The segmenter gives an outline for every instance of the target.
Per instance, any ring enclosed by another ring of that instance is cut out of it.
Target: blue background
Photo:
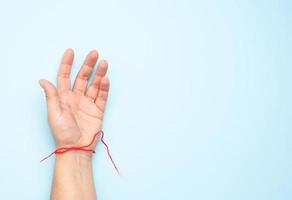
[[[94,48],[98,49],[101,57],[110,61],[109,75],[111,82],[111,90],[104,123],[104,130],[114,158],[122,173],[121,177],[116,175],[102,145],[98,145],[94,159],[95,181],[99,199],[152,200],[168,199],[199,200],[292,200],[292,122],[292,83],[291,79],[292,73],[292,2],[288,0],[247,0],[243,1],[227,0],[218,1],[170,0],[149,0],[139,1],[129,0],[85,1],[62,0],[40,1],[34,0],[18,1],[0,1],[0,62],[1,72],[0,85],[1,95],[0,106],[1,112],[0,199],[49,199],[54,158],[40,164],[40,159],[52,151],[54,146],[47,122],[44,94],[38,84],[40,77],[54,81],[62,53],[67,47],[72,47],[76,54],[72,75],[74,77],[88,51]]]

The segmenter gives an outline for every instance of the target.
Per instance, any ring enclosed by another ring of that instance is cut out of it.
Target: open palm
[[[46,95],[47,103],[49,124],[53,132],[57,147],[61,147],[73,145],[84,145],[89,143],[93,139],[94,134],[101,130],[103,117],[109,89],[109,79],[105,76],[107,71],[108,65],[105,60],[100,61],[93,78],[92,82],[88,85],[88,80],[91,75],[98,58],[98,53],[94,50],[88,54],[76,78],[72,90],[70,84],[70,73],[74,57],[74,53],[72,49],[67,49],[64,53],[57,77],[57,88],[50,82],[42,78],[39,82],[41,86],[44,90]],[[96,144],[96,140],[92,147],[93,149]]]

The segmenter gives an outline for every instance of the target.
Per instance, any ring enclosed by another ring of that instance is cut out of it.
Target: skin
[[[80,146],[89,144],[93,138],[94,134],[101,130],[103,117],[109,90],[109,80],[106,76],[108,65],[105,60],[101,60],[98,65],[97,69],[93,72],[98,59],[98,52],[95,50],[90,51],[86,57],[84,62],[77,75],[72,89],[70,83],[70,73],[74,57],[74,53],[72,49],[67,49],[64,54],[61,63],[57,76],[57,84],[56,86],[47,80],[43,79],[39,80],[39,84],[44,90],[46,98],[49,124],[51,128],[55,141],[56,147]],[[56,155],[51,195],[51,199],[55,200],[96,199],[96,194],[93,179],[91,152],[86,152],[73,150],[65,153]],[[88,80],[92,73],[94,76],[92,82],[88,84]],[[94,149],[97,142],[97,138],[90,148]]]

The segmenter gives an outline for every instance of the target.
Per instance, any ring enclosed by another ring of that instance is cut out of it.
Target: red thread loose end
[[[112,164],[114,167],[117,173],[120,175],[120,173],[111,155],[109,149],[108,145],[105,143],[104,138],[104,134],[102,130],[101,133],[102,134],[101,137],[101,141],[104,145],[106,148],[108,156],[110,159],[112,163]]]

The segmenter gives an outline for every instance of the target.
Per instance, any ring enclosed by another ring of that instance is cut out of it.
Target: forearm
[[[75,200],[79,199],[96,200],[96,195],[93,178],[92,166],[92,162],[91,157],[87,152],[77,151],[70,151],[63,154],[57,154],[56,156],[54,174],[52,188],[51,199],[54,200],[68,200],[66,199]]]

